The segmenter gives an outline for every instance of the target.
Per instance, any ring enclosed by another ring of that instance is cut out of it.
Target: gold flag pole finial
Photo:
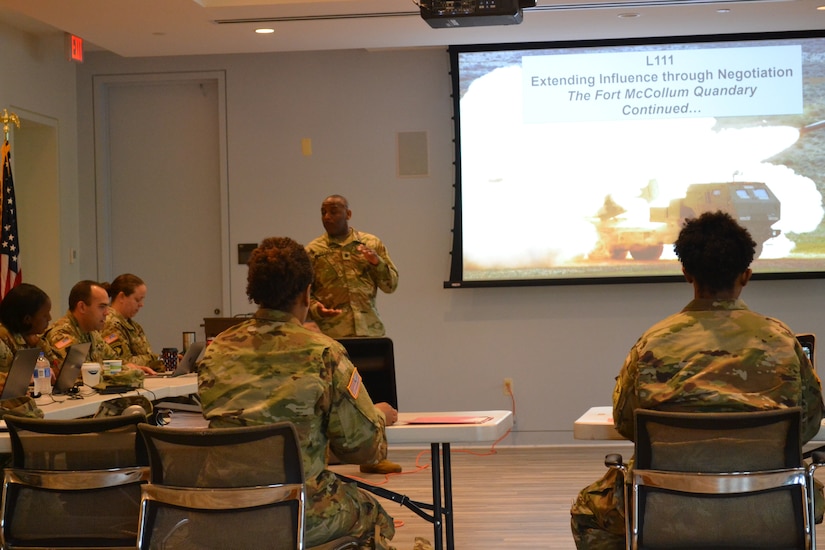
[[[20,128],[20,123],[19,119],[17,115],[13,113],[8,113],[7,109],[4,108],[0,117],[0,121],[2,121],[3,125],[3,129],[5,140],[8,141],[9,135],[9,129],[10,123],[14,123],[17,128]]]

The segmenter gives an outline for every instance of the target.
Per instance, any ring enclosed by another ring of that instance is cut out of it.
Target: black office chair
[[[91,419],[55,420],[6,416],[12,447],[12,467],[5,470],[1,516],[0,543],[4,549],[17,548],[135,548],[139,514],[140,486],[148,480],[148,464],[145,449],[137,433],[137,425],[146,421],[142,414]]]
[[[232,317],[207,317],[203,318],[204,323],[203,324],[205,337],[205,341],[212,339],[225,330],[245,321],[249,320],[252,314],[244,314]]]
[[[344,346],[351,361],[356,367],[371,398],[374,403],[386,402],[398,409],[393,343],[391,339],[386,337],[354,337],[337,339]]]
[[[151,476],[142,493],[138,548],[196,549],[225,548],[301,550],[305,548],[304,535],[305,489],[299,443],[292,423],[283,423],[233,428],[181,429],[144,425],[140,428],[149,452]],[[347,537],[322,546],[323,550],[357,549],[357,538]]]
[[[803,463],[800,441],[801,411],[798,407],[778,410],[742,413],[674,413],[639,409],[635,413],[636,432],[635,463],[629,470],[620,455],[607,455],[605,465],[625,472],[625,502],[628,549],[759,549],[814,549],[813,494],[813,473]]]

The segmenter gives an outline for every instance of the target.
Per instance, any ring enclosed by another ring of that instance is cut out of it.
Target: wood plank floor
[[[632,452],[631,446],[600,446],[510,447],[498,448],[494,454],[489,454],[489,449],[452,449],[455,532],[456,548],[460,550],[479,550],[486,549],[517,550],[574,549],[569,524],[569,509],[579,490],[604,474],[603,456],[610,452],[619,452],[628,457]],[[432,502],[429,450],[391,449],[389,458],[403,466],[405,473],[389,476],[360,474],[357,467],[347,465],[332,467],[342,474],[357,477],[420,501]],[[399,525],[393,543],[398,550],[412,550],[415,537],[420,536],[433,541],[432,526],[404,507],[391,501],[379,499]],[[818,546],[825,549],[825,528],[821,524],[817,529]],[[428,467],[416,472],[417,465]]]

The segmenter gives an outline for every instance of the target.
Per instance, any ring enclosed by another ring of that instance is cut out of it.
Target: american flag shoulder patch
[[[58,349],[62,349],[73,342],[72,338],[68,336],[67,336],[55,343],[55,347]]]
[[[347,388],[351,396],[356,400],[358,396],[362,385],[362,380],[360,375],[357,370],[358,369],[353,369]]]

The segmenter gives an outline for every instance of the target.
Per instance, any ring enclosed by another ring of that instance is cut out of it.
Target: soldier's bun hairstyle
[[[718,211],[705,213],[697,218],[687,220],[674,245],[674,250],[685,271],[692,276],[703,290],[718,292],[732,289],[737,278],[748,269],[754,259],[756,244],[747,229],[738,224],[728,213]]]
[[[287,237],[273,237],[265,239],[251,254],[248,263],[247,294],[250,300],[262,307],[284,311],[289,311],[297,298],[313,280],[313,270],[307,253],[302,245]]]
[[[123,292],[126,297],[131,296],[137,288],[145,284],[145,282],[139,277],[133,274],[127,273],[118,276],[110,283],[101,283],[100,286],[104,288],[113,300],[117,297],[120,292]]]

